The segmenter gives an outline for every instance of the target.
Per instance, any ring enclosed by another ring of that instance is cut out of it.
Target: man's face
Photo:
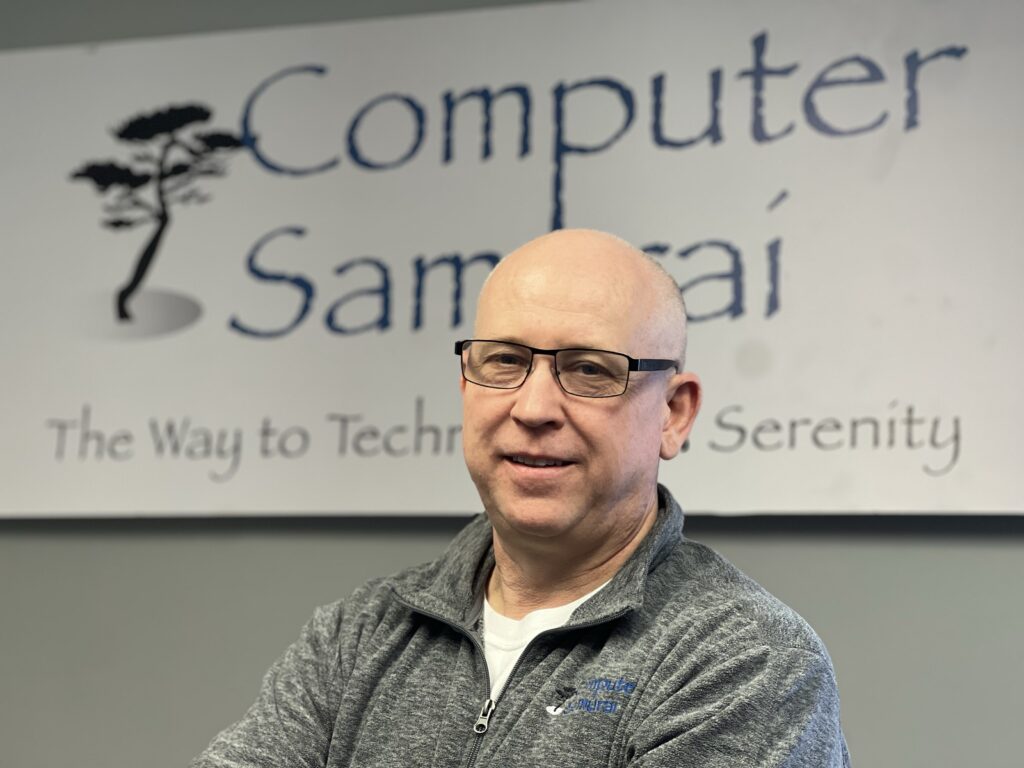
[[[632,374],[626,395],[608,398],[584,398],[566,394],[555,379],[551,356],[537,356],[527,381],[517,390],[499,390],[462,382],[464,411],[463,438],[466,463],[497,533],[506,537],[558,538],[589,547],[636,528],[655,504],[655,487],[664,426],[670,415],[665,393],[672,372]],[[588,347],[622,352],[635,357],[674,357],[645,322],[643,287],[627,262],[592,260],[582,272],[554,255],[538,254],[506,263],[485,288],[478,310],[475,338],[513,341],[539,348]]]

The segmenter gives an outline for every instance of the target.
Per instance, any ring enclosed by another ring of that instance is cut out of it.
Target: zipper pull
[[[478,734],[483,734],[488,730],[489,720],[495,708],[496,704],[494,700],[487,698],[484,703],[477,719],[473,727],[474,732]]]

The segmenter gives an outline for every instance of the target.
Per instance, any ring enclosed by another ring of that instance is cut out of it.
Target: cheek
[[[464,455],[468,463],[477,454],[480,442],[480,433],[476,411],[464,403],[463,413],[462,430],[462,441]]]
[[[665,404],[658,399],[646,398],[641,402],[636,402],[630,410],[629,417],[620,427],[617,433],[619,440],[627,444],[635,459],[651,459],[651,457],[660,457],[662,426],[662,411]]]
[[[467,459],[486,451],[489,444],[493,442],[495,431],[502,421],[501,402],[494,398],[486,398],[487,393],[480,393],[471,385],[463,394],[462,440],[464,453]]]
[[[462,447],[465,464],[471,478],[479,490],[481,481],[490,475],[491,471],[488,465],[488,452],[487,448],[489,441],[482,435],[474,418],[464,418],[462,434]]]

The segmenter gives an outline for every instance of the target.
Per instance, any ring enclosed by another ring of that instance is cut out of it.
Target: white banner
[[[0,284],[5,394],[0,411],[0,513],[7,516],[394,513],[467,513],[480,507],[462,464],[456,340],[470,336],[476,291],[499,256],[527,239],[559,226],[593,227],[617,233],[656,255],[680,284],[692,316],[689,365],[706,383],[706,403],[685,455],[663,466],[662,477],[691,512],[1022,512],[1017,429],[1024,326],[1020,307],[1024,101],[1021,3],[919,0],[895,3],[717,2],[571,4],[13,53],[0,56],[0,222],[6,278]]]

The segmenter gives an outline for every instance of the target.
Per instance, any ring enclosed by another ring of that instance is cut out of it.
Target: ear
[[[660,455],[662,459],[669,460],[676,456],[688,437],[700,407],[702,396],[701,382],[695,373],[681,373],[672,377],[666,390],[667,414],[662,430]]]

